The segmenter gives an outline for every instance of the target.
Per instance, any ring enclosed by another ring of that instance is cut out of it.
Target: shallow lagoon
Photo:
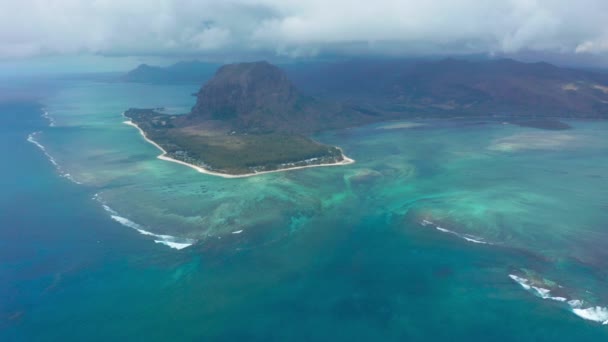
[[[608,122],[568,121],[575,129],[556,132],[476,120],[392,122],[326,133],[315,138],[341,147],[356,163],[348,166],[307,169],[232,180],[201,174],[186,167],[156,159],[159,150],[144,141],[135,129],[122,123],[121,111],[130,107],[167,107],[171,112],[186,112],[193,103],[196,86],[165,86],[80,82],[65,85],[45,101],[46,109],[56,126],[44,128],[34,137],[82,189],[101,214],[125,224],[126,238],[149,243],[151,252],[137,258],[124,251],[133,264],[103,265],[122,269],[110,283],[125,287],[138,304],[124,316],[143,315],[134,332],[152,322],[163,331],[173,331],[183,324],[183,337],[204,337],[254,339],[358,338],[393,339],[434,337],[518,339],[514,332],[547,340],[608,334],[600,322],[608,298],[606,274],[608,201],[605,172],[608,168]],[[100,301],[74,308],[86,317],[93,319],[92,307],[102,313],[111,309]],[[89,291],[112,298],[122,296],[108,289],[90,289],[71,288],[76,297]],[[126,271],[137,273],[143,293],[135,294]],[[572,312],[599,306],[588,313],[599,322],[585,321]],[[154,312],[142,313],[144,300],[155,293]],[[197,241],[180,251],[167,245]],[[170,238],[138,234],[132,227]],[[91,270],[95,279],[107,277]],[[176,321],[162,323],[167,314]],[[573,299],[585,302],[575,308]],[[120,332],[118,322],[109,325]]]

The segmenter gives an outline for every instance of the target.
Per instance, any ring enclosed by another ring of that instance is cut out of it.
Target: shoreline
[[[156,147],[162,152],[157,158],[162,160],[179,164],[192,168],[201,173],[226,178],[243,178],[272,173],[282,172],[301,169],[317,167],[338,166],[353,164],[356,160],[349,158],[343,154],[341,149],[339,149],[344,159],[342,161],[334,163],[327,163],[292,167],[266,171],[235,175],[211,171],[204,168],[175,159],[167,156],[167,152],[159,145],[147,137],[142,129],[136,124],[130,120],[124,121],[122,122],[125,124],[136,128],[144,139],[146,141]]]

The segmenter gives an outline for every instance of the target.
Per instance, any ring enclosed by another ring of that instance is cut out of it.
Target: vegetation
[[[241,174],[279,169],[298,166],[313,165],[338,162],[343,160],[343,155],[338,148],[321,144],[301,135],[274,132],[261,134],[239,133],[216,127],[208,127],[195,130],[180,126],[181,117],[161,114],[151,110],[131,109],[124,114],[145,132],[147,137],[162,147],[170,157],[214,171],[230,174]]]

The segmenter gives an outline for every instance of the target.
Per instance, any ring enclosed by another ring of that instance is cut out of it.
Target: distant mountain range
[[[558,67],[547,63],[525,63],[508,59],[476,61],[451,59],[437,60],[357,60],[327,63],[290,64],[281,66],[285,70],[278,73],[276,68],[267,63],[263,69],[258,63],[243,63],[221,68],[220,78],[213,79],[213,86],[200,91],[199,98],[210,106],[216,105],[226,109],[227,103],[219,104],[220,84],[236,81],[236,75],[242,71],[259,73],[250,79],[270,79],[275,76],[278,83],[255,83],[256,89],[276,86],[282,97],[261,99],[257,94],[254,101],[270,101],[265,104],[277,111],[292,112],[295,107],[300,106],[300,115],[313,115],[312,104],[319,110],[325,105],[324,112],[332,109],[353,120],[353,124],[369,121],[369,115],[379,120],[404,116],[456,116],[469,115],[482,116],[493,115],[522,117],[544,117],[548,116],[593,118],[608,117],[608,74],[604,73]],[[124,79],[133,82],[206,82],[219,67],[214,64],[199,62],[183,62],[164,68],[141,66],[125,75]],[[245,98],[234,97],[235,108],[244,104]],[[290,109],[277,105],[281,98]],[[256,70],[247,70],[247,65],[258,65]],[[316,119],[330,120],[326,114]],[[200,106],[194,110],[204,112]],[[355,115],[354,111],[368,116]],[[327,127],[337,126],[330,123]]]
[[[608,85],[605,74],[560,68],[544,63],[527,64],[510,60],[501,60],[478,62],[448,59],[439,61],[415,61],[361,62],[301,65],[285,71],[265,61],[221,66],[196,94],[197,100],[190,113],[183,115],[162,114],[152,109],[130,109],[124,114],[164,151],[164,157],[204,170],[222,175],[239,176],[293,168],[326,165],[341,165],[351,162],[339,148],[321,144],[307,137],[314,132],[360,125],[384,120],[434,116],[447,117],[462,116],[484,118],[495,117],[524,126],[545,129],[569,129],[568,125],[552,118],[559,117],[608,118]],[[160,81],[164,76],[171,80],[184,79],[188,69],[207,70],[196,62],[163,69],[137,68],[140,77],[150,74],[152,79]],[[300,88],[313,95],[304,95]],[[296,81],[292,84],[290,73]]]
[[[208,63],[197,61],[184,61],[165,67],[151,66],[146,64],[142,64],[122,76],[121,80],[126,82],[143,83],[203,83],[212,77],[221,64]]]

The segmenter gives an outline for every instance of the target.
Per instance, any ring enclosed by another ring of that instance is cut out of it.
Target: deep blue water
[[[239,250],[241,242],[237,237],[207,242],[179,251],[155,244],[112,220],[92,197],[99,189],[75,184],[60,176],[44,154],[33,144],[26,141],[29,133],[44,129],[48,123],[40,118],[39,104],[11,103],[1,105],[0,151],[3,159],[0,175],[0,341],[106,341],[111,340],[292,341],[445,341],[608,341],[608,328],[580,319],[559,304],[532,296],[506,276],[510,268],[523,265],[544,267],[546,260],[515,249],[468,244],[448,234],[437,234],[425,229],[404,229],[402,221],[382,212],[371,212],[365,215],[348,215],[350,208],[342,208],[344,214],[328,221],[312,222],[306,230],[261,248]]]

